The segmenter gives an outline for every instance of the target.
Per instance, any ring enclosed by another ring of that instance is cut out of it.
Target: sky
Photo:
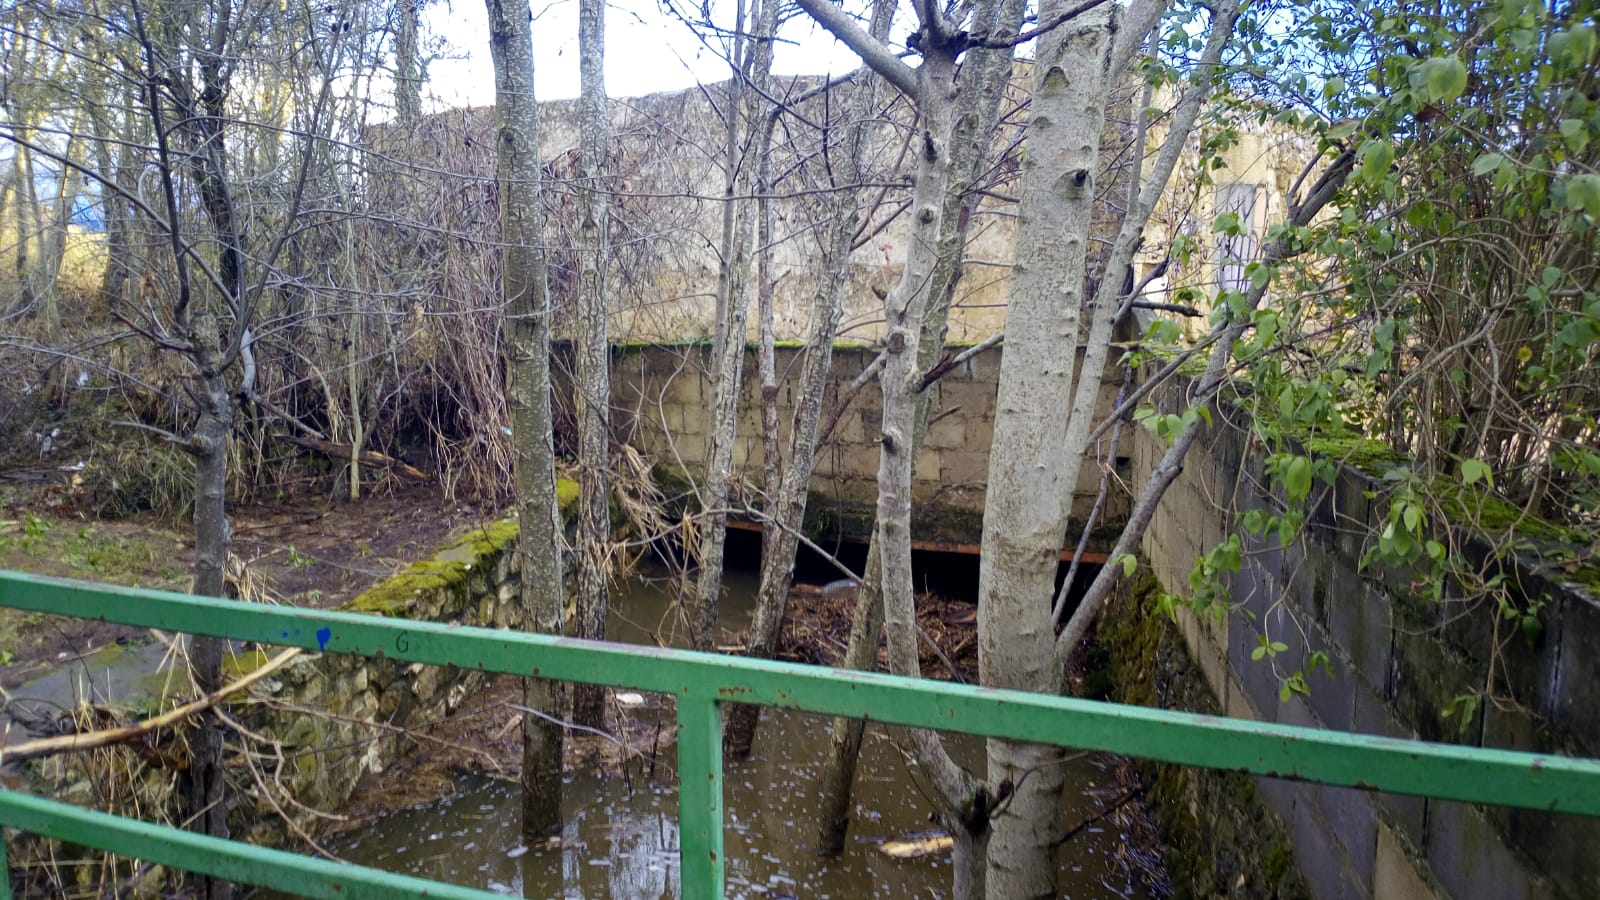
[[[684,89],[698,83],[713,83],[728,78],[727,63],[685,26],[663,10],[657,0],[614,0],[608,7],[606,26],[607,65],[606,70],[607,94],[617,98]],[[427,92],[434,96],[424,103],[435,109],[466,105],[481,106],[493,104],[493,78],[487,42],[486,10],[482,0],[449,0],[427,6],[424,27],[450,44],[450,58],[435,59],[429,66]],[[542,100],[573,98],[579,93],[577,24],[577,0],[533,1],[536,94]],[[781,75],[849,72],[860,64],[856,56],[801,16],[783,27],[775,55],[774,72]]]

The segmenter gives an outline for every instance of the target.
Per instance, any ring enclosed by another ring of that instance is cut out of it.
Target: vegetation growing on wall
[[[1457,604],[1464,615],[1493,617],[1502,638],[1537,636],[1542,597],[1524,596],[1506,570],[1511,558],[1560,580],[1594,584],[1600,506],[1600,377],[1594,350],[1600,343],[1600,312],[1594,260],[1600,205],[1594,90],[1595,32],[1588,7],[1511,3],[1413,8],[1380,3],[1328,6],[1280,36],[1263,36],[1251,71],[1269,79],[1241,89],[1211,124],[1201,152],[1217,154],[1249,127],[1293,126],[1326,145],[1345,145],[1354,169],[1330,216],[1273,234],[1309,251],[1295,264],[1258,260],[1243,267],[1248,284],[1270,288],[1274,301],[1252,312],[1251,331],[1235,348],[1237,375],[1223,396],[1265,452],[1264,476],[1274,504],[1240,514],[1237,524],[1250,538],[1290,546],[1302,537],[1307,511],[1328,502],[1342,464],[1373,477],[1371,535],[1361,536],[1371,570],[1403,569],[1432,601]],[[1196,561],[1190,592],[1197,603],[1229,602],[1220,579],[1240,567],[1241,542],[1230,538]],[[1142,413],[1157,435],[1170,437],[1205,409]],[[1307,672],[1286,679],[1286,690],[1305,691]],[[1236,215],[1216,220],[1223,233],[1241,227]],[[1156,343],[1177,333],[1160,324],[1150,332]],[[1238,302],[1226,289],[1214,300],[1219,309]]]
[[[1161,764],[1144,765],[1167,851],[1165,860],[1182,896],[1290,899],[1312,896],[1294,865],[1287,831],[1258,797],[1254,778],[1236,773],[1206,771]],[[1085,655],[1083,695],[1127,703],[1219,715],[1223,713],[1194,661],[1189,658],[1175,623],[1163,610],[1163,586],[1144,568],[1142,574],[1123,585],[1121,595],[1102,618]]]

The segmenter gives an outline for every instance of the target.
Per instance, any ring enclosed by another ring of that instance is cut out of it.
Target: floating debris
[[[953,838],[943,831],[930,831],[908,835],[906,840],[885,842],[878,847],[878,851],[884,855],[896,859],[914,859],[949,852],[953,846]]]

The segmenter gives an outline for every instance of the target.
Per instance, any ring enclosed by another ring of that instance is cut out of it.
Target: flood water
[[[652,770],[648,761],[633,761],[625,776],[570,772],[565,788],[566,826],[560,849],[527,849],[520,842],[518,790],[516,784],[483,777],[464,777],[456,795],[413,809],[392,813],[334,842],[328,849],[353,862],[526,898],[678,898],[675,753],[666,747]],[[729,897],[878,898],[942,897],[948,894],[951,874],[947,856],[898,861],[878,853],[878,844],[928,831],[933,807],[908,755],[880,729],[869,729],[854,795],[855,811],[844,855],[827,859],[813,854],[818,768],[828,741],[826,719],[770,710],[763,720],[751,760],[727,763],[725,783],[728,889]],[[1143,883],[1123,862],[1124,836],[1110,826],[1090,829],[1065,845],[1060,859],[1063,895],[1075,898],[1150,897]],[[636,642],[664,632],[665,592],[645,584],[617,598],[611,637]],[[1069,764],[1069,783],[1078,785],[1062,818],[1075,824],[1100,810],[1100,800],[1120,793],[1109,774],[1087,759]],[[728,629],[744,628],[749,616],[754,580],[731,576],[722,620]],[[957,758],[970,763],[980,758],[981,743],[968,739],[955,747]],[[670,732],[671,711],[659,712]]]

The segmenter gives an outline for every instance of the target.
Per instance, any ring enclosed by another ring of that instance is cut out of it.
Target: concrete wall
[[[1001,353],[998,347],[979,354],[944,377],[933,388],[928,435],[914,469],[914,538],[933,542],[975,544],[979,540]],[[613,351],[612,400],[617,430],[665,465],[698,477],[707,457],[710,348],[703,344],[631,345]],[[875,380],[863,389],[841,417],[832,437],[820,450],[812,485],[812,516],[824,512],[847,537],[863,538],[871,526],[880,453],[881,392]],[[755,352],[746,356],[734,459],[740,481],[753,489],[743,491],[745,501],[758,502],[755,489],[762,481],[762,450]],[[877,354],[872,348],[842,347],[835,350],[825,410],[832,410],[840,391],[850,384]],[[778,349],[780,422],[786,442],[794,415],[795,383],[803,361],[803,349],[791,346]],[[1099,467],[1086,465],[1076,490],[1075,515],[1086,516],[1098,489]],[[1113,522],[1126,515],[1126,500],[1118,493],[1109,504],[1104,518]],[[1115,403],[1117,383],[1110,383],[1102,392],[1100,414],[1107,414]]]
[[[1600,756],[1600,706],[1591,699],[1600,676],[1600,607],[1593,595],[1523,567],[1510,570],[1525,595],[1545,599],[1542,634],[1530,643],[1521,633],[1496,642],[1491,608],[1423,600],[1406,572],[1360,570],[1370,524],[1383,518],[1383,485],[1369,474],[1345,467],[1333,488],[1310,501],[1306,539],[1286,549],[1275,541],[1247,541],[1245,567],[1229,581],[1232,599],[1250,613],[1217,620],[1184,612],[1178,617],[1184,641],[1221,709],[1231,716],[1367,733],[1520,750]],[[1318,898],[1473,899],[1600,898],[1600,820],[1308,785],[1257,778],[1259,790],[1290,831],[1295,860]],[[1170,591],[1183,591],[1195,556],[1228,534],[1230,512],[1282,504],[1267,495],[1260,459],[1248,453],[1248,432],[1220,414],[1204,445],[1195,447],[1156,515],[1142,548],[1157,576]],[[1336,674],[1311,678],[1311,696],[1279,700],[1280,674],[1301,670],[1309,651],[1328,652]],[[1140,428],[1131,469],[1143,479],[1165,446]],[[1274,665],[1249,659],[1263,632],[1290,646]],[[1499,701],[1445,715],[1454,701],[1492,683]],[[1167,411],[1178,411],[1180,385],[1156,400]]]

